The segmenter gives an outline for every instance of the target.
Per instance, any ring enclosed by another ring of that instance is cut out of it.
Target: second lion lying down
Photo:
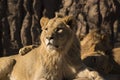
[[[41,45],[36,48],[35,48],[23,56],[20,56],[16,58],[16,56],[14,57],[10,57],[16,60],[16,64],[14,66],[10,76],[10,80],[74,80],[72,79],[79,80],[83,79],[86,80],[103,80],[103,78],[95,71],[87,67],[82,63],[79,55],[80,53],[80,48],[79,41],[74,33],[71,28],[75,27],[68,24],[72,21],[72,17],[71,16],[67,16],[63,18],[54,17],[56,18],[50,19],[43,17],[40,22],[43,30],[40,37],[41,43]]]

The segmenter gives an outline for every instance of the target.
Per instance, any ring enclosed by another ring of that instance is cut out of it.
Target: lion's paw
[[[89,77],[93,80],[104,80],[104,78],[100,76],[98,72],[94,71],[92,71],[89,73]]]
[[[33,49],[37,47],[37,45],[32,45],[28,46],[25,46],[19,50],[19,54],[21,55],[24,55],[31,51]]]

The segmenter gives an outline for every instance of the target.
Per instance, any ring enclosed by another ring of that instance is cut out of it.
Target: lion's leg
[[[30,46],[25,46],[19,50],[19,54],[22,55],[24,55],[31,51],[33,49],[39,46],[37,45],[28,45]]]

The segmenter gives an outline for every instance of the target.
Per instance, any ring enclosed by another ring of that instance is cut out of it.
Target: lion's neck
[[[59,63],[60,64],[62,60],[63,56],[58,52],[54,52],[50,53],[47,52],[43,54],[41,58],[44,58],[41,60],[44,60],[44,62],[47,66],[47,63],[49,66],[49,64],[54,66],[55,65],[57,64],[55,63]]]
[[[41,58],[43,57],[44,62],[43,60],[44,64],[43,62],[44,67],[45,65],[51,67],[49,68],[53,68],[55,65],[57,68],[58,64],[60,66],[62,62],[63,55],[58,52],[49,52],[49,54],[46,50],[46,53],[43,54]]]
[[[43,76],[46,78],[47,75],[47,79],[50,80],[63,80],[61,79],[63,75],[62,76],[62,71],[61,70],[62,66],[64,63],[64,61],[62,60],[64,60],[62,55],[58,52],[51,52],[53,53],[49,52],[49,53],[45,50],[44,52],[46,53],[41,54],[40,58],[42,58],[39,60],[43,60],[41,62],[43,69],[44,72],[41,72],[46,74],[42,75]],[[51,79],[51,78],[55,78],[56,79]]]

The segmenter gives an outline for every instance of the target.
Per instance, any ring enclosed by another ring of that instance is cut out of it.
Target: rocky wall
[[[110,37],[111,43],[114,48],[115,41],[116,43],[119,39],[120,33],[119,26],[120,28],[120,5],[119,0],[0,0],[0,56],[4,56],[16,54],[20,48],[27,45],[36,44],[40,44],[39,41],[39,36],[41,32],[39,21],[42,16],[46,16],[46,17],[50,18],[54,17],[56,12],[64,16],[68,15],[72,15],[76,18],[77,22],[76,31],[77,36],[81,39],[88,33],[93,29],[99,29],[101,32],[106,33],[111,36]]]

